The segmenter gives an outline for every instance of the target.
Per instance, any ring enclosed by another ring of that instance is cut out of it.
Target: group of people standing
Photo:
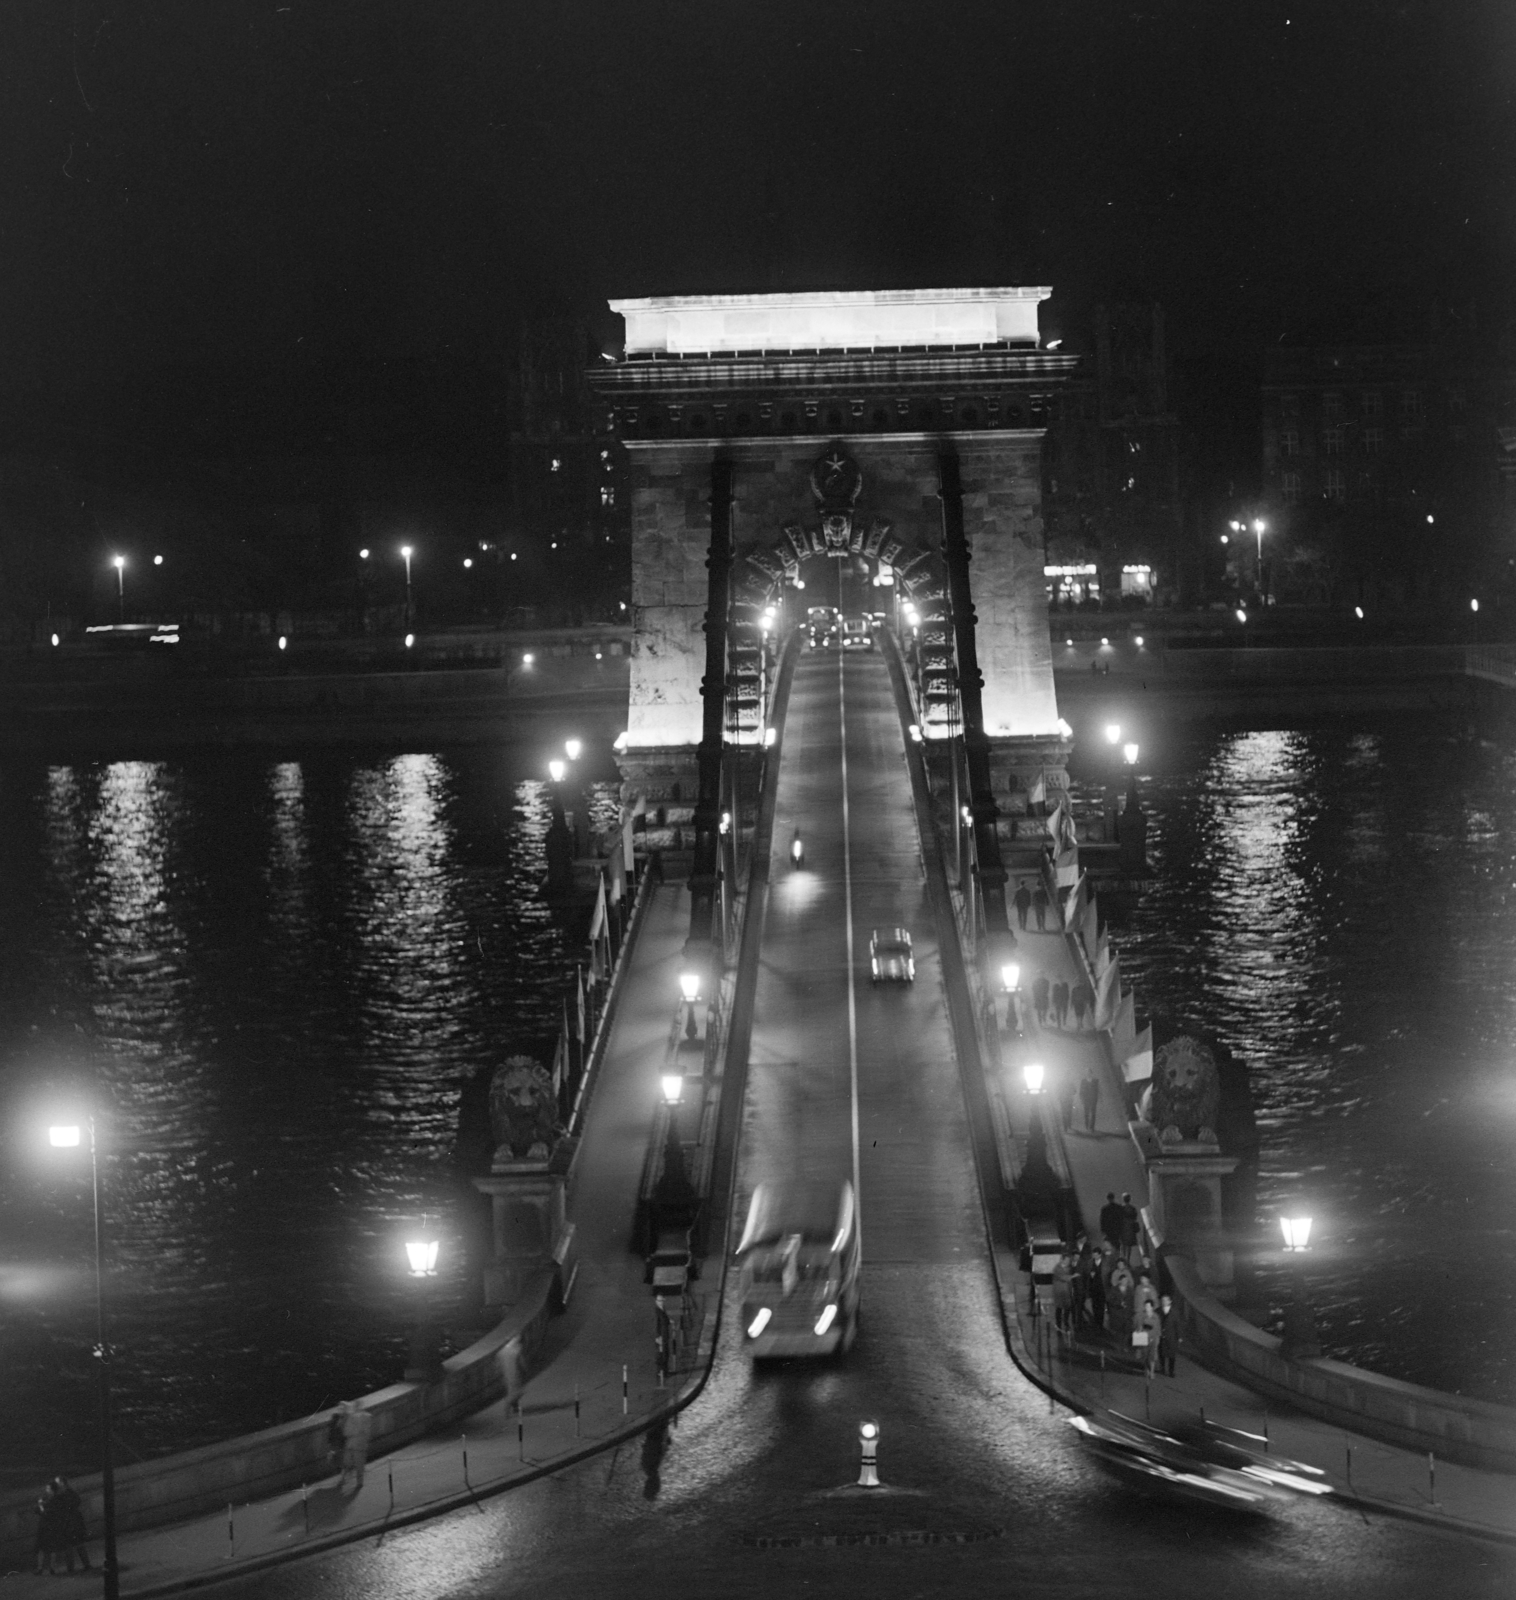
[[[60,1558],[65,1564],[64,1571],[74,1573],[76,1558],[83,1570],[91,1570],[91,1565],[86,1544],[86,1532],[81,1499],[63,1475],[51,1479],[36,1503],[35,1509],[38,1520],[34,1556],[35,1573],[57,1573]]]
[[[1049,1021],[1059,1028],[1066,1028],[1071,1010],[1076,1030],[1085,1030],[1087,1016],[1089,1028],[1095,1026],[1095,994],[1090,984],[1082,980],[1072,985],[1061,979],[1051,983],[1046,976],[1040,974],[1031,986],[1033,1005],[1039,1025],[1044,1025]]]
[[[1139,1253],[1136,1209],[1128,1193],[1119,1203],[1111,1192],[1101,1213],[1102,1241],[1098,1251],[1084,1233],[1061,1254],[1052,1274],[1055,1326],[1072,1337],[1086,1327],[1107,1332],[1119,1350],[1131,1350],[1141,1360],[1148,1374],[1175,1377],[1179,1337],[1178,1322],[1171,1297],[1159,1293],[1151,1263]]]
[[[1046,931],[1046,920],[1050,902],[1047,892],[1040,884],[1032,891],[1023,880],[1018,886],[1013,901],[1018,917],[1019,927],[1023,932],[1028,928],[1028,913],[1034,913],[1038,932]]]

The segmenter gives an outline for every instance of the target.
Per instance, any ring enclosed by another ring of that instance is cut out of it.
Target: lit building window
[[[1340,425],[1324,429],[1323,441],[1325,453],[1329,455],[1338,455],[1342,453],[1343,446],[1344,430]]]
[[[1420,419],[1423,413],[1423,398],[1420,390],[1408,389],[1402,392],[1402,415],[1406,421],[1415,421]]]
[[[1361,410],[1364,417],[1379,417],[1382,413],[1382,395],[1376,391],[1363,391],[1360,398]]]
[[[1125,565],[1122,570],[1121,579],[1121,596],[1125,597],[1151,598],[1154,580],[1152,568],[1147,565]]]
[[[1339,417],[1342,413],[1342,398],[1339,392],[1327,392],[1322,395],[1322,414],[1324,418],[1330,419]]]
[[[554,473],[560,472],[562,466],[562,460],[558,457],[551,457],[549,465],[549,470]]]
[[[1301,491],[1301,475],[1296,472],[1289,472],[1282,475],[1282,490],[1286,505],[1295,505],[1299,502]]]
[[[1365,428],[1362,435],[1364,452],[1370,455],[1378,455],[1383,449],[1383,430],[1377,426]]]
[[[1346,495],[1344,474],[1336,469],[1327,472],[1325,480],[1325,496],[1330,500],[1341,502],[1345,501]]]
[[[601,503],[603,507],[612,507],[615,503],[615,490],[613,486],[603,485],[600,492]]]
[[[1281,432],[1280,437],[1280,446],[1282,454],[1288,457],[1293,457],[1299,454],[1299,435],[1297,430],[1288,429]]]

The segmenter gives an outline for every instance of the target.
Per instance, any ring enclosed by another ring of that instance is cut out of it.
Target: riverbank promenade
[[[118,1536],[121,1592],[135,1596],[165,1594],[218,1581],[340,1544],[383,1537],[397,1527],[476,1504],[476,1500],[636,1437],[697,1393],[709,1365],[721,1279],[719,1255],[693,1287],[670,1372],[660,1381],[655,1342],[655,1308],[642,1257],[631,1248],[638,1194],[658,1100],[658,1077],[676,1019],[679,963],[689,926],[689,893],[682,884],[656,886],[630,957],[579,1153],[571,1216],[576,1225],[581,1264],[567,1309],[552,1321],[530,1377],[507,1397],[440,1433],[368,1462],[363,1487],[340,1486],[336,1472],[292,1491],[173,1525]],[[3,1592],[14,1595],[94,1592],[99,1570],[84,1578],[8,1573]],[[102,1556],[98,1539],[88,1547],[97,1568]]]
[[[1080,1412],[1114,1411],[1159,1426],[1207,1420],[1267,1439],[1270,1451],[1321,1468],[1334,1494],[1376,1510],[1444,1525],[1474,1534],[1516,1541],[1516,1477],[1439,1460],[1335,1427],[1292,1409],[1272,1406],[1256,1394],[1202,1366],[1181,1348],[1175,1378],[1146,1377],[1130,1351],[1118,1350],[1107,1333],[1087,1326],[1072,1338],[1056,1333],[1046,1288],[1038,1311],[1032,1281],[1015,1256],[1002,1252],[997,1263],[1008,1333],[1017,1362],[1060,1402]],[[1062,1125],[1061,1092],[1093,1071],[1100,1083],[1095,1128],[1086,1131],[1083,1106],[1075,1099],[1071,1126],[1060,1129],[1067,1166],[1091,1241],[1099,1247],[1098,1215],[1108,1193],[1129,1194],[1140,1209],[1148,1202],[1145,1172],[1127,1128],[1125,1089],[1098,1032],[1091,1027],[1040,1025],[1028,1002],[1025,1032],[1047,1070],[1046,1117]],[[1040,976],[1072,986],[1083,980],[1082,966],[1052,910],[1045,931],[1016,929],[1025,995]]]

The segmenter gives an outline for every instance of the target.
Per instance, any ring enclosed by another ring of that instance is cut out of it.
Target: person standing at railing
[[[1032,894],[1032,904],[1038,931],[1043,932],[1046,926],[1046,916],[1049,905],[1049,898],[1045,888],[1040,883]]]

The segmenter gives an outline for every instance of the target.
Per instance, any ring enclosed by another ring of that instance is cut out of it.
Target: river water
[[[1288,1288],[1276,1218],[1296,1208],[1315,1218],[1305,1274],[1326,1352],[1399,1378],[1510,1403],[1516,1396],[1516,928],[1516,750],[1430,714],[1319,730],[1230,732],[1155,726],[1143,741],[1152,884],[1114,930],[1124,977],[1135,984],[1142,1009],[1212,1027],[1249,1066],[1262,1139],[1257,1263],[1263,1310],[1275,1328]]]
[[[456,1318],[468,1303],[455,1142],[463,1086],[512,1052],[550,1047],[578,945],[539,895],[551,797],[519,754],[469,752],[368,757],[328,752],[276,763],[253,755],[82,765],[6,764],[0,775],[0,1413],[6,1419],[0,1481],[31,1481],[42,1468],[94,1463],[93,1250],[88,1158],[47,1148],[46,1128],[55,1108],[92,1083],[108,1108],[100,1122],[119,1435],[126,1462],[294,1418],[399,1378],[419,1304],[403,1263],[403,1233],[426,1214],[441,1221],[441,1273],[431,1289],[439,1312]],[[616,815],[608,762],[600,782],[573,790],[594,827]]]
[[[253,754],[74,765],[14,762],[0,769],[0,1309],[0,1483],[93,1463],[92,1254],[87,1161],[46,1148],[48,1105],[92,1079],[109,1105],[102,1127],[119,1436],[128,1461],[300,1416],[398,1377],[417,1305],[399,1248],[406,1225],[425,1212],[442,1219],[443,1266],[434,1297],[447,1315],[468,1301],[454,1151],[460,1094],[477,1072],[552,1035],[577,943],[539,896],[549,796],[522,753],[454,751],[401,756],[328,751],[277,762]],[[1260,1210],[1305,1204],[1318,1220],[1309,1272],[1328,1350],[1399,1377],[1516,1401],[1513,1135],[1516,1119],[1516,754],[1422,717],[1327,731],[1234,732],[1173,728],[1146,735],[1143,785],[1156,880],[1116,928],[1124,970],[1146,1008],[1204,1020],[1250,1062],[1263,1139]],[[615,814],[608,760],[582,801],[597,826]],[[1265,1301],[1282,1289],[1268,1249],[1259,1257]]]

